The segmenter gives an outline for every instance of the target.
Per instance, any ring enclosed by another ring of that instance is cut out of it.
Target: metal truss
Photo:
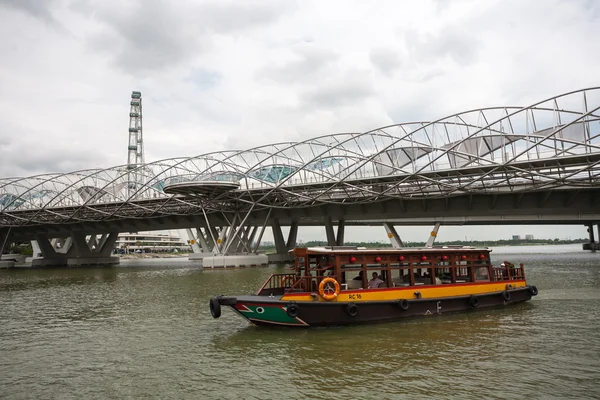
[[[494,194],[596,187],[599,183],[600,165],[600,87],[595,87],[562,94],[524,107],[509,106],[471,110],[429,122],[401,123],[362,133],[343,133],[323,136],[300,142],[284,142],[241,151],[221,151],[188,158],[174,158],[145,164],[132,171],[125,166],[19,178],[0,178],[0,227],[18,227],[91,221],[110,221],[135,218],[141,219],[172,215],[198,215],[216,212],[248,213],[267,208],[304,208],[330,203],[367,203],[395,199],[444,198],[468,194]],[[131,171],[143,185],[131,186]]]

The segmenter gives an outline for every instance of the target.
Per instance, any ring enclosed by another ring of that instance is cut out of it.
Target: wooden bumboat
[[[510,305],[529,300],[538,293],[537,287],[527,284],[523,264],[517,266],[507,261],[497,266],[492,265],[490,258],[491,249],[466,246],[447,246],[422,248],[378,249],[344,246],[300,248],[292,249],[295,259],[294,273],[272,274],[256,294],[241,296],[217,296],[210,299],[209,305],[212,316],[217,319],[221,314],[221,305],[227,305],[240,315],[256,325],[273,326],[308,327],[361,324],[399,320],[409,317],[424,316]]]

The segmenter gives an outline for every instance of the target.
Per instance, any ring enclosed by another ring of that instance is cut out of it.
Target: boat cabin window
[[[364,284],[363,280],[360,275],[363,271],[362,264],[362,257],[349,256],[351,257],[340,257],[340,264],[341,284],[347,284],[347,289],[354,289],[363,288]]]
[[[414,281],[414,285],[418,286],[421,285],[430,285],[434,284],[433,276],[433,268],[429,267],[428,268],[424,267],[414,267],[413,270]],[[421,265],[426,264],[430,264],[428,263],[420,263]]]
[[[461,283],[472,282],[471,269],[473,269],[469,266],[461,267],[463,266],[456,268],[456,283]]]
[[[452,269],[449,265],[444,267],[438,266],[435,270],[436,283],[447,284],[452,283]]]
[[[411,284],[410,273],[410,269],[407,263],[390,263],[391,282],[393,287],[397,287],[408,286]]]
[[[485,266],[480,266],[482,267],[475,267],[475,280],[478,281],[489,281],[490,279],[489,272],[489,268]]]

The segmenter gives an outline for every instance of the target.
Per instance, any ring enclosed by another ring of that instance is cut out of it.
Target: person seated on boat
[[[363,279],[363,271],[359,271],[359,273],[355,278],[354,276],[353,280],[358,280],[362,281]]]
[[[380,279],[377,273],[378,272],[373,272],[371,281],[370,279],[368,283],[368,288],[376,288],[380,285],[379,284],[384,282],[384,281]]]

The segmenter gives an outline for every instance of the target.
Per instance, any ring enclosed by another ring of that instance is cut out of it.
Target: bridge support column
[[[280,223],[278,219],[274,218],[271,222],[272,231],[274,239],[275,246],[277,254],[282,254],[286,253],[287,249],[286,244],[284,240],[282,231]]]
[[[10,240],[9,240],[11,228],[6,228],[4,229],[0,229],[0,268],[9,268],[14,267],[15,261],[11,259],[4,259],[3,255],[5,250],[7,251],[10,244]]]
[[[105,233],[99,236],[95,234],[87,236],[84,232],[72,232],[72,235],[64,240],[64,238],[49,238],[43,234],[37,234],[35,244],[31,243],[34,249],[34,256],[25,261],[31,261],[31,267],[58,266],[108,265],[119,264],[120,258],[111,255],[118,237],[118,232]]]
[[[7,229],[2,228],[4,229],[0,229],[0,255],[4,253],[5,249],[7,249],[10,242],[9,243],[10,228],[5,228]]]
[[[384,222],[383,225],[386,231],[388,238],[389,238],[393,248],[399,248],[403,247],[403,243],[396,230],[392,223],[388,222]]]
[[[231,221],[224,213],[223,216],[228,225],[218,228],[211,225],[205,213],[205,223],[196,228],[197,235],[193,234],[192,230],[188,228],[188,235],[196,240],[200,246],[193,247],[194,251],[189,257],[190,260],[201,260],[204,268],[217,268],[264,265],[268,263],[268,259],[266,255],[256,253],[256,249],[252,249],[252,242],[258,230],[257,226],[246,225],[247,220],[253,208],[252,206],[245,214],[236,213]],[[276,237],[277,226],[281,230],[277,220],[277,225],[273,230]],[[284,239],[280,234],[281,243]]]
[[[325,228],[326,232],[327,244],[329,246],[335,246],[336,244],[336,239],[333,227],[333,223],[331,217],[327,217],[324,222],[325,222]]]
[[[344,244],[345,223],[345,221],[343,220],[339,220],[338,222],[338,226],[336,238],[336,245],[339,246],[343,246]]]
[[[279,220],[276,218],[271,219],[271,224],[276,250],[276,254],[268,254],[268,261],[271,263],[280,263],[293,261],[293,256],[287,251],[295,246],[298,226],[297,222],[293,222],[290,228],[287,241],[284,241],[283,235]]]
[[[203,237],[199,228],[198,229],[198,235],[196,236],[190,228],[186,228],[185,230],[188,237],[189,238],[192,249],[192,253],[197,254],[201,252],[200,245],[201,242],[200,237]],[[204,246],[202,246],[202,250],[204,250]]]
[[[426,244],[426,247],[432,247],[434,243],[441,224],[439,223],[440,222],[436,223],[433,229],[430,234],[430,236]]]
[[[587,228],[589,236],[589,242],[583,244],[583,250],[589,250],[593,251],[600,250],[600,243],[596,242],[595,240],[594,229],[594,225],[590,223]],[[598,227],[599,235],[600,235],[600,224],[596,226]]]
[[[290,250],[294,248],[295,248],[297,240],[298,225],[298,221],[293,221],[291,224],[286,245],[286,250]]]

